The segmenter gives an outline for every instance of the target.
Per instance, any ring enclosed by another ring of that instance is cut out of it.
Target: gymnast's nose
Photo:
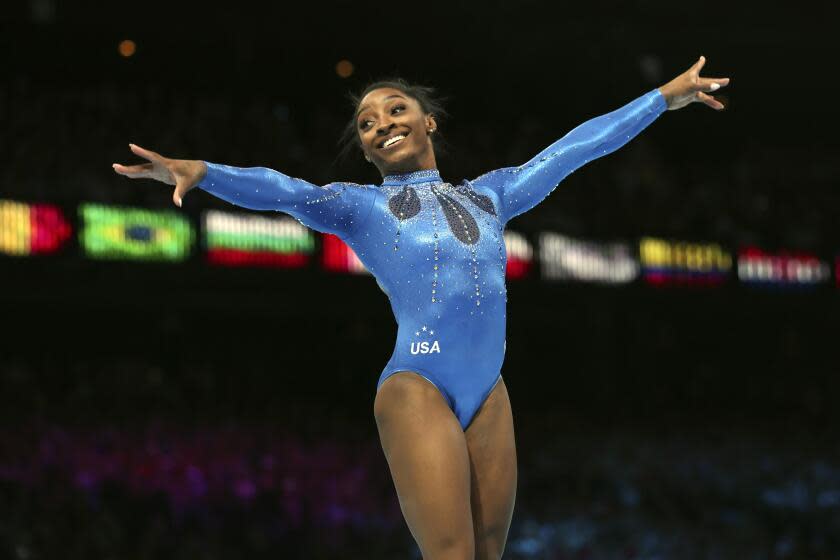
[[[377,128],[377,133],[380,135],[384,135],[388,133],[395,125],[395,123],[388,123],[387,121],[383,121],[381,126]]]

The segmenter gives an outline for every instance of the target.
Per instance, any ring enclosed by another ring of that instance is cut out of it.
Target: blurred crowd
[[[195,431],[164,424],[142,425],[142,433],[134,433],[111,426],[92,430],[83,430],[47,424],[36,430],[32,425],[3,436],[3,448],[10,462],[0,465],[0,477],[30,485],[40,484],[57,473],[63,473],[74,488],[95,493],[108,483],[122,486],[133,495],[166,495],[170,509],[181,515],[210,504],[228,501],[250,503],[259,495],[278,495],[276,515],[290,528],[300,528],[304,521],[321,527],[393,525],[399,518],[398,505],[382,498],[380,452],[370,441],[363,445],[327,439],[309,443],[285,425],[278,431],[262,426],[233,426]]]
[[[315,397],[289,393],[288,408],[311,413],[282,413],[262,420],[225,414],[197,421],[188,396],[179,396],[181,414],[135,412],[128,418],[112,418],[113,404],[130,406],[128,394],[110,393],[107,381],[86,379],[87,404],[117,400],[97,412],[73,413],[71,403],[61,414],[29,413],[12,403],[22,400],[58,402],[60,395],[39,393],[38,385],[14,382],[21,377],[39,379],[34,367],[19,359],[14,366],[0,364],[0,386],[5,411],[0,431],[0,551],[3,558],[261,558],[420,558],[404,522],[371,418],[334,405],[327,416]],[[840,555],[840,458],[826,436],[801,428],[744,423],[732,427],[719,420],[666,427],[582,423],[559,412],[517,409],[519,481],[517,502],[505,559],[829,559]],[[159,371],[151,359],[113,375],[123,379]],[[63,389],[73,403],[70,388],[80,383],[70,378]],[[202,375],[227,375],[197,366]]]
[[[334,180],[378,182],[375,170],[355,152],[339,161],[337,141],[351,110],[343,98],[320,104],[317,98],[298,103],[262,92],[189,91],[150,80],[136,85],[118,85],[113,82],[55,85],[34,83],[27,77],[15,77],[0,87],[0,105],[5,134],[0,135],[0,196],[27,200],[76,202],[82,200],[164,206],[170,201],[160,188],[146,181],[130,184],[112,172],[111,162],[136,163],[126,144],[133,142],[173,158],[201,159],[241,166],[268,166],[321,185]],[[834,253],[840,246],[840,238],[834,225],[840,196],[835,188],[838,172],[828,149],[782,146],[771,139],[751,134],[715,141],[723,145],[712,157],[684,141],[691,116],[667,117],[639,136],[632,145],[566,179],[566,185],[516,224],[521,229],[551,228],[597,239],[652,235]],[[529,112],[505,119],[469,114],[469,109],[459,107],[451,122],[441,126],[448,148],[438,163],[444,177],[456,182],[495,168],[523,163],[570,128],[593,115],[582,114],[571,120],[545,119]],[[604,113],[621,105],[621,99],[601,109]]]

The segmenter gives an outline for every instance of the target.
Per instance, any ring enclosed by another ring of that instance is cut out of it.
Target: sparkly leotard
[[[521,166],[498,169],[456,186],[443,182],[436,169],[386,176],[380,186],[338,182],[321,187],[264,167],[240,168],[206,162],[207,173],[198,187],[233,204],[256,210],[277,210],[291,215],[314,230],[336,234],[352,247],[389,298],[398,326],[395,350],[379,378],[377,389],[393,373],[405,371],[417,373],[437,387],[465,430],[499,379],[505,350],[506,305],[504,227],[509,220],[538,204],[569,174],[586,163],[621,147],[665,111],[667,103],[656,88],[621,108],[583,123]]]

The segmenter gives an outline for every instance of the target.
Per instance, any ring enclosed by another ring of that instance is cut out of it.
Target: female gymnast
[[[112,164],[117,173],[133,178],[150,178],[174,186],[173,202],[180,207],[188,190],[198,187],[235,205],[256,210],[277,210],[289,214],[316,231],[334,233],[352,247],[388,297],[398,324],[396,346],[378,381],[373,407],[376,424],[405,520],[425,560],[501,559],[516,499],[517,469],[513,422],[507,390],[500,374],[505,350],[506,292],[504,278],[506,259],[503,232],[506,222],[541,202],[566,176],[584,164],[620,148],[663,113],[698,101],[720,111],[724,105],[707,93],[729,84],[729,78],[702,78],[699,74],[706,60],[702,56],[685,73],[616,110],[583,123],[521,166],[498,169],[455,186],[444,181],[437,170],[433,140],[438,124],[432,90],[398,81],[373,83],[360,95],[352,122],[354,141],[383,177],[381,186],[336,182],[321,187],[264,167],[240,168],[198,160],[170,159],[130,143],[131,151],[149,162],[137,165]]]

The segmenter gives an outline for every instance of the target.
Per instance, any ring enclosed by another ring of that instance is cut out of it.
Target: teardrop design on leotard
[[[476,193],[475,191],[467,187],[458,187],[457,192],[465,196],[479,208],[485,212],[495,216],[496,212],[494,206],[490,197]]]
[[[410,187],[404,187],[401,191],[389,199],[388,206],[391,213],[401,221],[407,220],[417,215],[421,209],[420,199],[415,189]]]
[[[456,238],[467,245],[471,245],[478,242],[480,235],[479,229],[475,220],[465,207],[452,197],[439,191],[439,190],[433,187],[432,189],[443,211],[451,232],[455,235]]]

